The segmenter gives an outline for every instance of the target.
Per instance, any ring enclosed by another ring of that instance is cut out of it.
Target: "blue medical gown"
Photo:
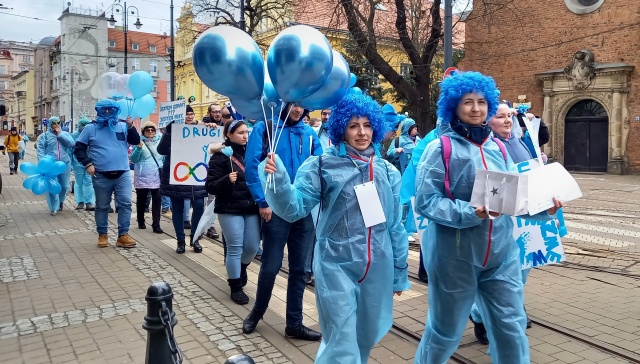
[[[410,289],[407,272],[408,241],[406,233],[401,223],[401,206],[399,202],[400,173],[387,162],[377,157],[373,160],[374,180],[387,222],[366,228],[353,187],[369,180],[369,163],[362,163],[359,170],[348,156],[339,156],[337,149],[332,147],[322,157],[322,176],[325,191],[321,192],[319,158],[312,156],[303,163],[298,171],[293,185],[289,183],[289,177],[280,159],[276,159],[278,171],[275,175],[276,193],[272,187],[266,189],[265,197],[273,212],[285,220],[293,222],[307,215],[323,198],[323,206],[316,232],[317,241],[314,253],[313,269],[315,276],[316,301],[323,338],[314,363],[366,363],[371,349],[391,328],[392,322],[393,293]],[[264,189],[267,176],[263,163],[258,168]]]
[[[512,235],[513,225],[511,217],[502,215],[494,220],[478,218],[469,202],[472,194],[476,170],[515,171],[515,166],[509,158],[506,166],[498,145],[489,138],[482,146],[471,143],[446,127],[442,133],[451,137],[452,151],[449,172],[451,190],[455,200],[448,199],[444,190],[444,168],[440,141],[436,140],[429,144],[417,168],[416,187],[416,210],[430,221],[425,239],[422,246],[429,278],[429,309],[424,333],[415,358],[415,363],[444,364],[456,350],[465,327],[473,302],[477,298],[491,344],[492,362],[496,364],[511,364],[530,363],[528,341],[525,334],[526,318],[523,306],[523,288],[518,247]],[[543,213],[534,218],[548,219],[550,215]]]

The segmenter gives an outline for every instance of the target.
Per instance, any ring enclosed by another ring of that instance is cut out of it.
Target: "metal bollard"
[[[235,355],[227,359],[227,361],[223,364],[255,364],[254,360],[250,357],[244,354],[239,354],[241,355]]]
[[[147,303],[147,314],[144,318],[143,328],[148,331],[148,337],[145,364],[180,364],[183,360],[182,355],[173,334],[173,327],[178,323],[172,308],[173,291],[167,282],[154,282],[148,289],[145,299]]]

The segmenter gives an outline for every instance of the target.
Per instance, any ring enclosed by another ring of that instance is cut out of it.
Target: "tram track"
[[[635,364],[640,364],[640,354],[633,352],[624,349],[592,338],[579,332],[550,322],[534,316],[528,315],[534,325],[569,338],[608,354]],[[399,324],[394,321],[391,328],[390,333],[398,337],[408,341],[418,346],[421,338],[417,333]],[[455,352],[450,359],[451,361],[462,364],[474,364],[474,361]],[[417,274],[413,273],[409,273],[409,278],[416,283],[421,285],[428,286],[428,283],[420,281]],[[201,238],[216,244],[222,245],[221,240],[209,238],[203,235]],[[415,251],[419,251],[419,244],[415,243],[409,243],[409,249]],[[288,277],[289,273],[287,268],[281,267],[280,272],[282,276]],[[304,287],[315,294],[315,286],[312,284]],[[471,345],[468,344],[464,345],[460,345],[459,349]],[[255,264],[260,264],[260,260],[254,259]],[[165,232],[165,235],[175,238],[174,236]],[[163,219],[170,221],[165,215]]]

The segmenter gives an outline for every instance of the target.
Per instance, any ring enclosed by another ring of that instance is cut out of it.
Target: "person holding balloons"
[[[129,236],[129,229],[131,217],[132,191],[132,183],[129,171],[128,149],[129,145],[138,145],[140,141],[140,136],[131,121],[122,122],[117,118],[121,108],[116,102],[110,99],[104,99],[97,102],[95,108],[97,115],[95,122],[85,126],[75,145],[74,154],[78,161],[92,177],[96,198],[95,218],[98,235],[98,248],[108,247],[108,214],[112,194],[114,194],[118,211],[118,237],[115,247],[132,248],[136,246],[136,242]]]
[[[63,209],[63,205],[70,182],[71,160],[68,150],[74,146],[74,139],[68,132],[62,131],[60,121],[58,117],[54,116],[49,119],[49,129],[38,139],[37,154],[38,160],[43,159],[47,155],[52,157],[56,161],[63,161],[67,166],[66,170],[57,176],[57,181],[62,188],[60,192],[56,194],[47,192],[46,196],[49,209],[52,216],[53,216]]]
[[[76,205],[76,210],[86,209],[86,211],[95,211],[95,194],[91,177],[87,172],[83,165],[78,161],[74,154],[72,157],[72,166],[75,178],[74,190],[74,194],[77,206]],[[82,116],[79,120],[77,125],[78,129],[72,133],[72,136],[75,144],[84,128],[91,122],[86,116]],[[73,147],[71,151],[73,154]]]
[[[295,221],[307,215],[319,203],[321,211],[316,232],[317,242],[313,266],[320,326],[324,334],[314,362],[323,364],[344,363],[367,363],[372,347],[390,330],[393,319],[393,297],[409,289],[408,272],[408,239],[401,220],[402,206],[398,203],[401,180],[400,174],[391,164],[379,157],[376,145],[384,138],[385,128],[381,107],[369,96],[359,93],[352,93],[346,95],[334,108],[327,125],[327,131],[334,146],[321,156],[308,158],[298,170],[292,185],[281,157],[269,158],[258,167],[263,186],[269,174],[274,177],[276,189],[266,188],[265,199],[275,214],[287,221]],[[358,191],[369,190],[367,201],[378,199],[379,219],[369,222],[362,212],[376,210],[376,204],[365,205]]]

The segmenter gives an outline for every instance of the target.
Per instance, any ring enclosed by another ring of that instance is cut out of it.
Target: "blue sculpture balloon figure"
[[[60,129],[60,120],[56,117],[50,117],[50,126],[47,131],[38,139],[37,150],[39,162],[34,171],[42,178],[33,178],[29,177],[25,182],[25,187],[32,190],[36,194],[42,194],[47,191],[47,200],[51,214],[54,215],[60,210],[62,210],[63,205],[69,185],[71,166],[71,158],[68,151],[73,147],[75,143],[72,136],[67,132]],[[33,168],[28,165],[27,171],[33,172]],[[24,172],[27,174],[35,174],[31,173]]]

